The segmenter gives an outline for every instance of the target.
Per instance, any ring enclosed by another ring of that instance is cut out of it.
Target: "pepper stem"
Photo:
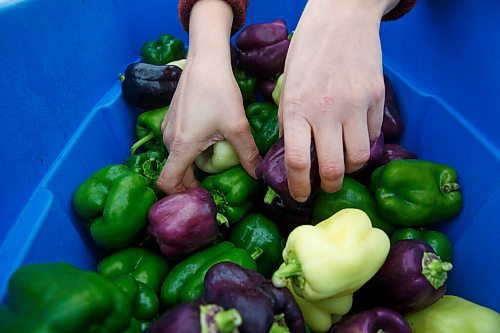
[[[267,204],[271,204],[278,195],[271,187],[268,187],[268,189],[264,198],[264,203]]]
[[[375,333],[385,333],[384,330],[380,329]]]
[[[454,182],[449,182],[451,183],[446,183],[442,185],[442,189],[445,193],[449,193],[454,191],[458,191],[460,189],[460,185],[458,183]]]
[[[288,253],[289,258],[288,262],[284,264],[273,274],[272,278],[272,282],[274,286],[278,288],[287,286],[287,279],[292,278],[297,278],[299,282],[303,281],[301,265],[292,253]]]
[[[240,313],[236,309],[232,308],[227,310],[223,311],[217,313],[214,318],[217,329],[222,333],[229,333],[233,332],[236,328],[242,324],[242,319]]]
[[[142,169],[144,176],[150,179],[154,180],[158,179],[164,164],[160,161],[155,158],[151,157],[142,164]]]
[[[131,154],[134,155],[136,150],[141,147],[141,146],[154,138],[154,135],[151,131],[149,134],[143,137],[139,140],[134,143],[131,148]]]
[[[443,262],[435,253],[429,252],[424,252],[422,259],[422,275],[424,275],[431,285],[436,289],[438,289],[444,285],[447,279],[447,272],[451,270],[454,266],[449,262]]]
[[[216,215],[216,219],[219,225],[226,225],[224,226],[229,227],[229,222],[227,218],[227,217],[220,213],[217,213]]]
[[[264,251],[259,247],[258,246],[252,254],[251,253],[251,258],[255,260],[260,257],[263,253]]]
[[[118,72],[118,77],[122,83],[125,79],[125,76],[120,72],[119,74]]]

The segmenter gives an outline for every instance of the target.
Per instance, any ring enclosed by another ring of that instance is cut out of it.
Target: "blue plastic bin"
[[[0,0],[0,85],[1,153],[0,296],[5,297],[8,278],[14,270],[26,263],[66,261],[85,269],[93,269],[101,254],[93,244],[72,210],[71,201],[73,190],[89,175],[106,164],[122,162],[128,155],[132,141],[136,112],[125,105],[121,98],[118,74],[130,63],[138,59],[141,44],[167,31],[188,39],[177,20],[177,0],[85,0],[77,1],[39,0]],[[498,79],[500,75],[500,19],[500,1],[420,0],[415,10],[399,21],[381,24],[385,71],[392,81],[399,100],[406,129],[402,143],[421,158],[454,166],[458,171],[464,198],[464,206],[460,216],[439,226],[455,241],[454,267],[449,280],[449,292],[500,311],[500,215],[498,211],[500,204],[500,95]],[[250,0],[248,22],[262,22],[283,17],[292,29],[298,21],[305,0]]]

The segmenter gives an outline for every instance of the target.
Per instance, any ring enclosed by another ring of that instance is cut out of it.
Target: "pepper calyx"
[[[422,275],[424,275],[431,285],[436,289],[438,289],[444,285],[448,277],[447,272],[451,270],[454,266],[449,262],[443,262],[440,257],[435,254],[431,252],[424,252],[422,259]]]
[[[448,193],[452,192],[457,191],[460,189],[460,185],[458,183],[454,182],[450,182],[442,185],[441,188],[445,193]]]
[[[288,252],[287,256],[286,254],[287,259],[283,265],[273,274],[272,278],[272,282],[274,286],[278,288],[285,287],[288,279],[292,279],[292,283],[296,286],[302,289],[305,283],[301,266],[296,256],[293,252]]]

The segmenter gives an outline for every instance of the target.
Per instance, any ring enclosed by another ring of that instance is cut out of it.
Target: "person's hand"
[[[310,196],[310,145],[312,136],[316,145],[322,189],[327,192],[334,192],[340,189],[345,171],[349,173],[357,170],[363,166],[370,157],[370,142],[379,136],[383,117],[384,89],[381,48],[379,34],[379,28],[382,15],[394,7],[398,1],[390,0],[310,0],[305,9],[294,33],[286,61],[282,93],[280,102],[279,115],[285,142],[285,161],[290,191],[293,197],[301,203]]]
[[[203,0],[197,2],[191,11],[190,26],[190,45],[187,62],[168,112],[162,126],[164,142],[169,152],[167,160],[158,181],[158,187],[168,194],[195,187],[198,185],[193,173],[192,163],[200,153],[216,142],[226,139],[233,145],[240,158],[242,165],[250,175],[255,176],[255,169],[259,160],[259,154],[251,134],[249,125],[245,115],[241,93],[234,77],[231,66],[229,40],[232,21],[232,9],[226,2],[219,0]]]

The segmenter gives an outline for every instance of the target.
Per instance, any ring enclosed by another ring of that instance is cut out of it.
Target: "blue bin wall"
[[[33,1],[10,1],[0,6],[0,118],[4,130],[0,132],[4,158],[1,164],[0,297],[4,297],[9,275],[23,263],[49,261],[67,261],[86,269],[94,269],[96,261],[102,254],[94,245],[71,209],[71,197],[75,188],[94,171],[109,163],[120,163],[126,158],[133,138],[133,127],[137,113],[122,102],[117,74],[138,58],[141,44],[164,32],[171,32],[187,39],[178,22],[175,0],[126,1],[92,0],[62,2],[53,0]],[[382,31],[385,71],[392,80],[399,100],[406,129],[402,143],[422,158],[452,165],[458,170],[464,197],[464,208],[460,216],[438,226],[452,237],[455,245],[455,267],[450,277],[449,291],[500,311],[498,280],[500,276],[499,232],[497,207],[500,200],[500,136],[495,132],[500,116],[494,112],[500,105],[500,98],[493,83],[500,75],[499,40],[489,39],[495,31],[494,14],[499,6],[492,1],[485,1],[473,8],[471,3],[464,1],[419,1],[418,7],[401,21],[382,24]],[[280,17],[286,19],[290,27],[295,26],[305,1],[276,1],[252,0],[247,22],[264,22]],[[468,14],[475,18],[466,20]]]

